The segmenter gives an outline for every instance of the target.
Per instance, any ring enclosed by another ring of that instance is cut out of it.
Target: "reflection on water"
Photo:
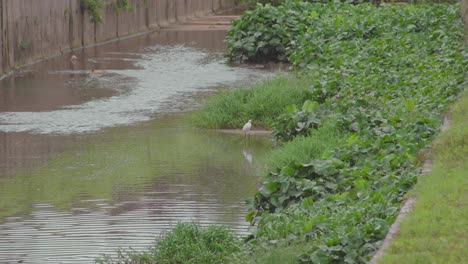
[[[248,163],[252,165],[253,163],[253,156],[250,151],[249,149],[244,148],[242,151],[242,153],[245,159]]]
[[[225,66],[220,52],[225,47],[222,41],[225,31],[211,31],[205,32],[162,32],[114,43],[77,53],[78,60],[73,63],[66,57],[60,57],[28,68],[0,82],[0,262],[49,263],[88,263],[101,253],[113,253],[119,247],[132,247],[139,250],[148,246],[165,230],[178,221],[197,221],[203,224],[225,224],[240,234],[246,234],[248,225],[244,219],[245,212],[244,199],[253,196],[258,178],[253,169],[271,144],[268,138],[252,137],[247,143],[242,136],[195,129],[188,126],[179,112],[193,108],[193,96],[221,85],[231,85],[264,75],[260,71]]]
[[[245,147],[242,137],[177,126],[172,120],[159,119],[152,123],[130,128],[113,129],[109,132],[93,135],[81,140],[83,146],[74,148],[48,160],[46,164],[11,177],[0,178],[0,223],[0,262],[13,259],[20,259],[30,263],[36,260],[52,263],[56,261],[62,263],[90,260],[100,253],[112,253],[118,246],[144,249],[163,232],[179,221],[197,221],[203,224],[226,224],[240,234],[246,234],[248,226],[244,219],[246,211],[244,201],[253,195],[258,176],[253,174],[251,157],[262,155],[272,145],[268,138],[253,138],[249,144],[249,160],[244,159]]]

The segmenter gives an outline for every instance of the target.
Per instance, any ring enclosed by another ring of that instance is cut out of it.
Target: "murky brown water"
[[[59,57],[27,68],[0,82],[0,263],[90,263],[101,253],[112,253],[119,247],[132,247],[138,250],[146,248],[163,232],[179,221],[197,221],[203,224],[226,224],[242,235],[247,232],[244,201],[255,192],[258,177],[253,170],[259,159],[272,146],[269,138],[253,137],[250,142],[237,135],[229,135],[192,128],[185,120],[183,113],[197,105],[193,97],[200,97],[220,87],[234,85],[264,76],[268,73],[252,69],[228,67],[222,56],[224,31],[211,30],[207,31],[165,31],[109,44],[77,53],[78,61],[73,63],[66,57]],[[100,71],[91,74],[92,68]]]

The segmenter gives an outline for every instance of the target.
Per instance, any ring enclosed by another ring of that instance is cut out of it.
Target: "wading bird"
[[[242,130],[246,136],[248,135],[252,127],[252,120],[250,120],[243,126]]]

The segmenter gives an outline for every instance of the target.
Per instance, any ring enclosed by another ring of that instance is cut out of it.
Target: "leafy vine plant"
[[[80,0],[81,6],[84,11],[88,11],[91,15],[94,23],[102,23],[103,21],[102,13],[101,12],[101,8],[105,5],[103,1],[101,0]]]
[[[132,8],[128,0],[116,0],[116,6],[119,11],[121,9],[127,11],[132,11]]]
[[[101,23],[103,22],[103,18],[101,9],[106,5],[103,1],[104,0],[80,0],[82,10],[87,11],[91,14],[92,20],[95,23]],[[129,0],[117,0],[111,4],[115,9],[117,13],[119,10],[132,11],[132,8],[129,2]]]

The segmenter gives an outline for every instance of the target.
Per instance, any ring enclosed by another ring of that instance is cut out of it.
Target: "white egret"
[[[243,131],[245,135],[249,134],[250,131],[252,127],[252,120],[250,120],[243,126],[242,131]]]

